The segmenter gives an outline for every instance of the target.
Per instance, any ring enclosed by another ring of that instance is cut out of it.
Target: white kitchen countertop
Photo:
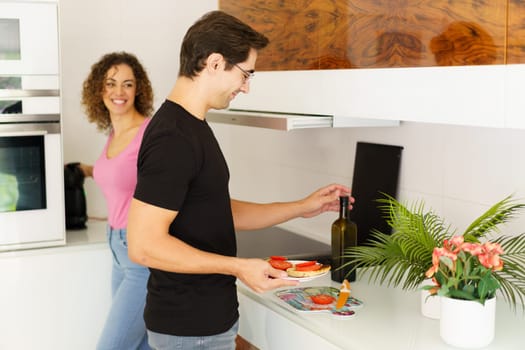
[[[66,246],[105,243],[107,242],[106,229],[107,221],[103,220],[89,220],[86,224],[86,229],[76,230],[68,230],[66,233]]]
[[[254,293],[239,281],[238,288],[239,292],[328,341],[336,346],[346,350],[450,350],[457,349],[444,344],[439,335],[439,320],[429,319],[420,314],[420,291],[405,292],[398,288],[389,288],[377,285],[369,285],[366,280],[362,280],[352,283],[352,296],[362,300],[365,305],[360,309],[356,310],[356,315],[349,319],[337,319],[327,313],[313,313],[297,311],[280,300],[271,292],[260,294]],[[498,300],[497,307],[495,339],[485,350],[522,350],[525,342],[525,319],[520,310],[514,314],[503,300]],[[340,284],[332,282],[329,274],[309,282],[302,283],[297,287],[314,286],[333,286],[339,288]]]

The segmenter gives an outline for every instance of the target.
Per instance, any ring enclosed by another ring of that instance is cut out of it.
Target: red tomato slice
[[[283,261],[287,260],[287,258],[283,256],[270,256],[270,260],[279,260]]]
[[[322,265],[320,264],[314,263],[316,264],[305,266],[300,266],[296,265],[295,268],[296,271],[316,271],[320,269]]]
[[[305,262],[296,264],[295,266],[298,267],[304,267],[314,265],[318,262],[316,261],[307,261]]]
[[[330,304],[335,301],[335,298],[330,295],[324,294],[319,294],[310,297],[312,301],[316,304],[318,304],[325,305]]]
[[[271,265],[273,267],[280,270],[285,270],[293,266],[291,262],[280,260],[270,260],[269,262]]]

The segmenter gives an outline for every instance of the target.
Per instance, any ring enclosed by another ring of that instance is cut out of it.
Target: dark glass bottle
[[[356,275],[354,270],[350,275],[347,276],[348,272],[351,270],[352,266],[346,266],[340,270],[339,267],[345,264],[348,260],[348,259],[342,257],[346,248],[348,247],[357,245],[357,225],[349,219],[349,213],[348,209],[349,201],[349,196],[340,196],[340,209],[339,218],[332,224],[331,235],[332,262],[331,275],[331,280],[338,282],[342,282],[345,278],[351,282],[355,281]]]

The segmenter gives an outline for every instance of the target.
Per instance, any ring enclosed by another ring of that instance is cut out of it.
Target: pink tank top
[[[109,136],[101,155],[94,164],[93,175],[94,180],[101,189],[106,200],[108,212],[108,222],[110,226],[116,229],[125,229],[127,225],[128,212],[131,200],[133,196],[137,181],[137,159],[139,150],[145,129],[151,118],[146,118],[134,138],[124,150],[116,156],[112,158],[107,158],[107,148],[113,137],[113,131]]]

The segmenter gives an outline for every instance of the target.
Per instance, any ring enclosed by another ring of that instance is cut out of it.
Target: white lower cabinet
[[[29,250],[12,253],[4,253],[0,255],[0,350],[95,350],[97,340],[104,323],[111,301],[110,283],[111,263],[111,254],[106,244],[87,246]]]
[[[335,350],[340,349],[327,341],[308,330],[282,316],[250,298],[239,292],[238,294],[240,306],[240,326],[239,333],[242,337],[261,350],[299,350],[312,349]]]

